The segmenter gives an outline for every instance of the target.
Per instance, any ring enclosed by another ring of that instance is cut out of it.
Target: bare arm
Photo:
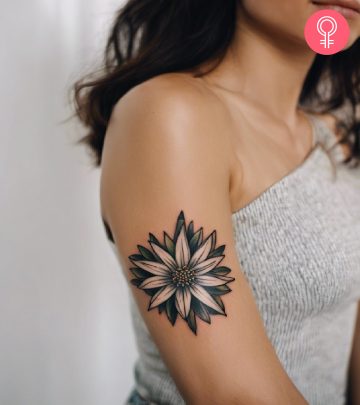
[[[120,255],[123,269],[143,318],[182,396],[188,404],[305,405],[305,401],[285,372],[267,336],[249,285],[240,267],[235,248],[229,200],[229,147],[225,137],[210,123],[211,112],[202,102],[200,98],[182,87],[164,85],[153,80],[134,89],[123,98],[117,106],[110,123],[104,149],[101,185],[102,209],[112,230]]]
[[[349,370],[348,393],[348,398],[347,405],[360,405],[360,302],[358,303],[357,320],[353,340],[353,345],[350,364]]]

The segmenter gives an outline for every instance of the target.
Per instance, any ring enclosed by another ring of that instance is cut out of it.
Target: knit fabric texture
[[[345,157],[340,145],[332,147],[336,140],[335,134],[318,118],[309,114],[313,129],[313,149],[302,164],[264,191],[251,202],[232,214],[234,236],[239,263],[251,287],[268,336],[287,374],[310,405],[345,405],[345,395],[349,362],[356,317],[357,304],[360,297],[360,168],[348,168],[340,162]],[[131,313],[138,351],[138,357],[134,366],[135,385],[127,403],[162,404],[179,405],[186,404],[177,389],[141,316],[133,296],[129,293]],[[111,244],[117,255],[115,244]]]

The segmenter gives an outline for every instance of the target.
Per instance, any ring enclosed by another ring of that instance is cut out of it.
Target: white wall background
[[[128,307],[128,289],[115,257],[106,240],[100,217],[98,192],[99,170],[93,169],[83,147],[73,145],[79,134],[79,127],[60,122],[69,116],[66,91],[68,87],[90,63],[99,61],[106,34],[115,9],[121,5],[121,0],[0,0],[0,117],[1,127],[0,172],[0,405],[118,405],[123,403],[133,384],[133,364],[136,354]]]

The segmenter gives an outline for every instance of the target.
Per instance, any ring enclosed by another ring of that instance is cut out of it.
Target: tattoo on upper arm
[[[131,279],[131,283],[151,296],[148,307],[148,311],[157,307],[160,314],[165,311],[169,321],[174,325],[178,314],[186,321],[189,327],[195,335],[197,330],[196,317],[208,323],[211,323],[210,315],[226,315],[225,307],[220,295],[233,291],[226,285],[236,279],[226,275],[232,270],[226,266],[218,266],[225,256],[224,253],[225,245],[216,247],[216,230],[204,239],[202,227],[195,232],[193,220],[186,227],[184,212],[181,211],[176,222],[174,234],[172,238],[164,231],[163,244],[150,232],[148,242],[152,250],[138,244],[138,253],[129,256],[129,260],[137,267],[129,268],[135,278]]]

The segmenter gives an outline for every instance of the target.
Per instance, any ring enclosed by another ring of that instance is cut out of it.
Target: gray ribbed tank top
[[[310,405],[344,405],[348,367],[356,316],[357,302],[360,298],[360,168],[353,169],[342,165],[341,161],[344,157],[341,146],[332,147],[336,140],[335,134],[320,119],[308,114],[313,126],[313,149],[302,164],[267,189],[251,202],[232,215],[237,254],[242,269],[251,287],[269,338],[286,372]],[[163,404],[180,405],[185,403],[177,389],[140,314],[133,296],[129,293],[131,313],[139,355],[134,366],[135,387],[132,396],[134,404]],[[116,255],[115,244],[111,243]],[[146,400],[141,402],[140,396]]]

